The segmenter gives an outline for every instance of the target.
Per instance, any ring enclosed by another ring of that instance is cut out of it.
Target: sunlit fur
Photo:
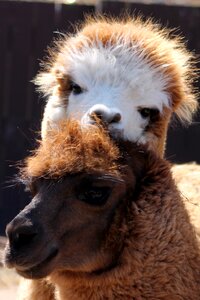
[[[116,162],[119,157],[119,150],[106,133],[103,128],[99,128],[95,126],[88,128],[83,128],[80,131],[80,124],[75,121],[67,120],[69,121],[63,121],[59,123],[57,128],[50,131],[45,142],[41,141],[39,146],[31,156],[26,159],[25,168],[21,168],[21,178],[25,177],[26,178],[50,178],[59,179],[66,174],[70,174],[84,172],[102,172],[112,175],[118,175],[117,166]]]
[[[44,69],[37,76],[35,82],[39,90],[48,98],[42,122],[42,139],[46,136],[48,129],[55,125],[59,120],[71,117],[81,120],[83,124],[87,123],[90,109],[97,104],[119,111],[122,117],[119,123],[109,124],[109,130],[120,133],[126,139],[140,143],[148,143],[150,147],[162,155],[164,150],[167,127],[171,115],[174,111],[182,121],[191,121],[192,113],[198,108],[192,83],[195,79],[195,73],[192,62],[193,55],[187,51],[180,38],[169,38],[169,31],[149,21],[144,22],[140,19],[128,19],[120,21],[101,18],[93,19],[89,18],[77,31],[74,35],[64,36],[50,52],[50,56],[44,63]],[[161,112],[158,120],[152,124],[139,113],[138,109],[143,107],[156,108]],[[69,86],[71,80],[80,86],[83,90],[82,94],[76,95],[70,92]]]
[[[144,300],[199,300],[200,292],[200,246],[193,226],[184,203],[174,183],[170,169],[170,164],[143,145],[121,140],[114,141],[110,139],[102,128],[95,127],[83,128],[75,122],[61,124],[55,129],[50,131],[47,137],[40,144],[38,148],[25,162],[24,166],[21,170],[21,180],[28,186],[34,186],[32,202],[6,227],[10,242],[7,246],[5,260],[9,267],[15,267],[18,273],[29,279],[20,292],[19,300],[114,300]],[[99,205],[83,200],[79,197],[86,185],[88,190],[92,189],[94,182],[109,187],[111,191],[105,204]],[[28,232],[23,229],[34,225],[40,229],[30,242],[26,244]],[[58,251],[51,259],[47,259],[54,248]],[[86,184],[85,179],[89,176],[91,181]],[[21,239],[22,244],[14,244]],[[19,236],[15,236],[17,227]]]

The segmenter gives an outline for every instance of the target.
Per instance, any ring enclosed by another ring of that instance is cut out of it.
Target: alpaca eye
[[[159,114],[159,110],[155,108],[139,108],[138,110],[141,115],[144,119],[148,119],[147,118],[151,120],[149,121],[154,121],[158,118]]]
[[[84,191],[79,194],[78,195],[78,199],[89,204],[94,205],[104,205],[109,197],[110,193],[110,188],[106,187],[94,187],[90,189]]]
[[[71,82],[70,85],[69,89],[74,95],[78,95],[82,93],[83,93],[83,89],[77,84],[73,82]]]
[[[142,117],[144,118],[148,118],[150,115],[150,109],[148,108],[142,108],[140,109],[139,110],[139,111]]]

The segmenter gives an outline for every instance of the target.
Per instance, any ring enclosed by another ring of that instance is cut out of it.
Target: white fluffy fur
[[[79,95],[70,94],[68,98],[68,103],[67,107],[58,104],[62,102],[55,95],[51,96],[47,104],[46,113],[48,116],[48,120],[51,125],[62,119],[71,117],[81,120],[82,123],[87,123],[88,118],[88,114],[93,106],[100,104],[109,109],[117,111],[121,114],[121,118],[120,122],[109,125],[109,130],[119,131],[127,140],[146,142],[144,130],[147,122],[137,110],[142,107],[158,108],[161,113],[164,106],[170,106],[170,100],[166,90],[168,80],[162,71],[166,66],[160,66],[159,69],[152,66],[138,49],[139,44],[134,47],[128,48],[127,44],[121,40],[117,45],[112,46],[108,43],[105,48],[98,40],[92,45],[86,44],[81,50],[73,49],[67,49],[62,53],[63,59],[66,63],[62,68],[61,72],[70,76],[74,82],[80,86],[84,91]],[[43,128],[43,133],[47,130]]]

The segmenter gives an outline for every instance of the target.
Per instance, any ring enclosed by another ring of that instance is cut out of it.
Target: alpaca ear
[[[56,86],[57,82],[54,72],[50,71],[51,72],[41,72],[35,77],[33,81],[34,83],[37,87],[37,91],[44,95],[46,97],[51,95],[55,86]]]
[[[188,93],[186,92],[184,96],[185,96],[180,103],[174,110],[177,116],[183,124],[184,123],[190,123],[195,112],[197,111],[198,107],[198,102],[194,94],[188,92]]]
[[[169,66],[165,71],[166,76],[168,79],[168,92],[171,97],[171,109],[183,123],[191,122],[193,114],[197,111],[198,107],[197,94],[194,85],[194,83],[197,78],[197,73],[195,67],[195,58],[192,53],[188,52],[180,43],[179,49],[173,49],[173,57],[172,62]]]
[[[41,92],[45,97],[51,96],[53,93],[55,87],[62,90],[65,88],[66,88],[67,76],[66,74],[65,76],[64,68],[56,66],[54,66],[48,71],[41,72],[37,75],[33,81],[33,82],[37,87],[37,91]]]

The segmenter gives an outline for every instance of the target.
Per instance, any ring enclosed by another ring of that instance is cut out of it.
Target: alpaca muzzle
[[[48,234],[45,233],[42,224],[36,221],[32,215],[31,217],[31,211],[25,209],[10,222],[7,226],[6,230],[6,234],[8,238],[8,242],[5,251],[5,255],[4,259],[5,265],[9,268],[15,268],[18,273],[23,276],[28,278],[34,276],[39,279],[47,269],[49,264],[58,253],[58,248],[53,242],[49,243],[48,240]]]

